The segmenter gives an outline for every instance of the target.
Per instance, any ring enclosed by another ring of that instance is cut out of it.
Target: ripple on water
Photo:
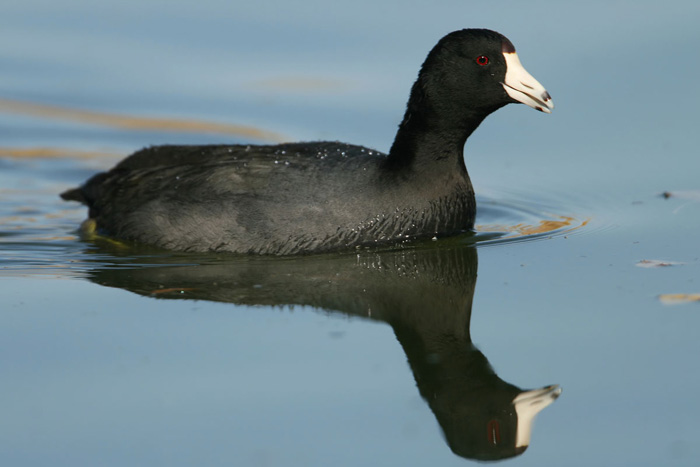
[[[494,195],[493,197],[485,198],[478,197],[477,202],[478,209],[473,240],[477,246],[493,246],[502,244],[547,239],[578,233],[589,224],[590,217],[578,215],[578,207],[564,205],[558,206],[546,204],[534,198],[530,199],[526,196],[519,196],[518,201],[514,201],[505,196]]]

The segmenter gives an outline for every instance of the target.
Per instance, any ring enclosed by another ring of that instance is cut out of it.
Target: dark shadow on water
[[[485,356],[473,345],[470,334],[470,323],[477,272],[477,252],[473,247],[438,242],[434,247],[396,251],[286,258],[193,256],[185,255],[120,256],[117,267],[99,267],[88,272],[88,277],[96,283],[162,299],[197,299],[248,305],[280,306],[305,305],[333,312],[385,322],[391,325],[406,354],[420,393],[429,405],[441,427],[448,445],[455,454],[469,459],[496,460],[521,455],[529,444],[531,427],[534,416],[558,397],[560,390],[556,385],[526,392],[496,375]]]

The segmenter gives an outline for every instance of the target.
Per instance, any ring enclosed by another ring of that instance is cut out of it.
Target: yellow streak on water
[[[511,238],[516,237],[550,233],[567,228],[571,231],[581,228],[587,224],[588,220],[581,221],[573,217],[567,216],[554,216],[560,220],[541,220],[536,225],[521,223],[513,225],[493,224],[478,225],[474,228],[479,232],[509,232]]]
[[[285,139],[279,134],[250,126],[191,120],[162,118],[138,117],[54,106],[16,100],[0,98],[0,112],[35,116],[43,118],[77,122],[139,131],[152,130],[175,132],[210,133],[231,134],[244,137],[270,141],[281,141]]]
[[[689,294],[663,294],[658,297],[661,302],[666,305],[670,305],[686,303],[695,302],[700,302],[700,293],[693,293]]]
[[[85,151],[66,148],[35,147],[31,148],[22,148],[0,147],[0,157],[21,159],[32,158],[60,158],[83,159],[90,159],[108,157],[113,157],[124,156],[114,153],[103,152],[97,151]]]
[[[40,237],[33,237],[32,236],[31,241],[37,242],[52,241],[74,241],[78,239],[78,237],[76,236],[47,236],[43,237],[39,236]]]

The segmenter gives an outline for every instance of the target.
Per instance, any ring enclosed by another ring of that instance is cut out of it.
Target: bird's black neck
[[[466,171],[463,158],[464,143],[489,113],[456,108],[452,109],[449,103],[440,106],[432,105],[426,98],[416,91],[415,85],[404,117],[399,127],[397,134],[386,161],[386,165],[393,170],[406,168],[423,169],[430,167],[459,165]]]

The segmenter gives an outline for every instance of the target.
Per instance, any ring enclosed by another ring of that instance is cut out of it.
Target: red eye
[[[486,56],[483,55],[476,58],[476,63],[481,66],[484,66],[488,64],[489,62],[489,58]]]

